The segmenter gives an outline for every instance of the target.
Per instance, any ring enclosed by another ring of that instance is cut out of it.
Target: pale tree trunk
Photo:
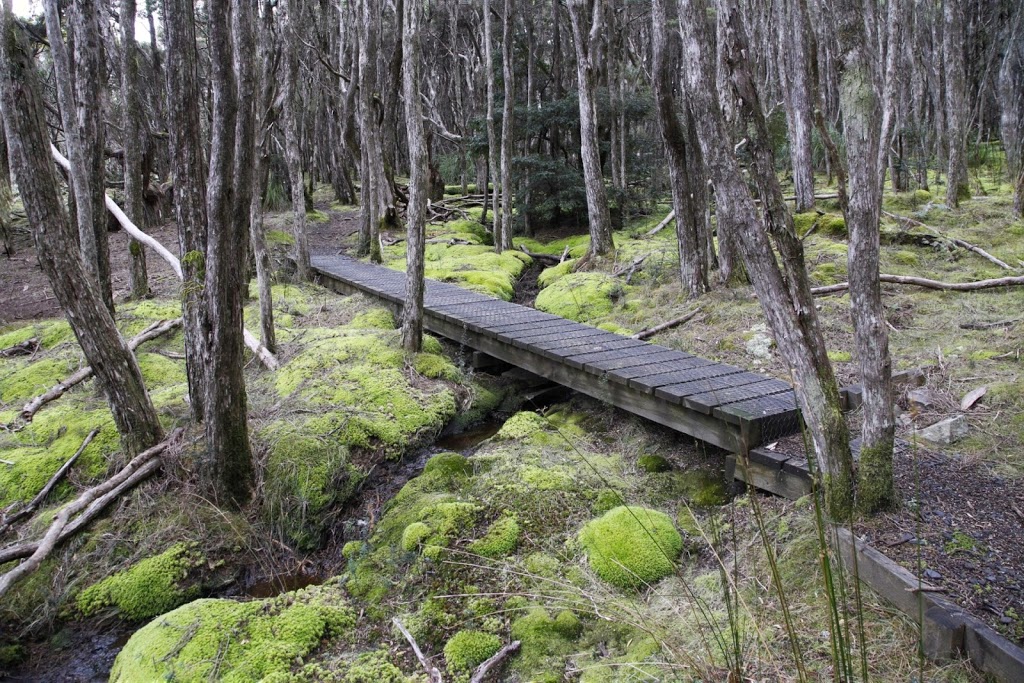
[[[512,199],[512,174],[511,170],[514,138],[514,123],[515,85],[513,40],[514,0],[504,0],[502,53],[503,62],[504,99],[501,139],[501,223],[500,240],[496,237],[496,252],[513,248]]]
[[[162,0],[167,60],[166,70],[169,138],[172,171],[175,179],[174,200],[183,275],[182,292],[186,364],[192,418],[201,422],[206,414],[204,405],[207,359],[207,339],[201,324],[201,316],[207,237],[206,182],[207,170],[202,147],[202,131],[199,112],[200,92],[194,10],[194,3],[184,0]]]
[[[10,230],[10,208],[12,200],[12,193],[8,155],[8,147],[5,132],[0,124],[0,238],[3,242],[4,253],[10,258],[14,254],[13,237]]]
[[[29,221],[32,226],[40,265],[50,282],[52,288],[106,397],[126,453],[135,454],[161,441],[164,436],[159,420],[145,388],[139,367],[133,354],[117,330],[115,323],[75,246],[76,236],[61,200],[47,138],[42,96],[31,49],[21,30],[16,28],[10,8],[4,4],[0,12],[0,103],[17,181]]]
[[[948,208],[958,208],[960,200],[970,197],[966,163],[967,109],[967,89],[964,50],[965,33],[964,28],[964,0],[943,0],[943,39],[942,52],[945,69],[945,110],[948,135],[948,156],[946,202]]]
[[[407,211],[407,236],[406,251],[407,267],[406,294],[402,316],[402,346],[409,353],[419,352],[422,347],[424,283],[424,251],[428,162],[428,154],[424,132],[422,104],[420,90],[421,68],[420,20],[421,4],[413,0],[404,4],[405,15],[402,38],[403,46],[403,84],[410,165],[409,200]]]
[[[69,180],[70,194],[73,198],[78,229],[78,241],[87,269],[109,311],[114,312],[107,242],[104,194],[102,108],[101,104],[103,61],[99,32],[99,5],[91,0],[77,0],[69,10],[68,32],[74,39],[74,55],[69,55],[63,38],[58,0],[44,0],[48,36],[51,47],[58,100],[71,166]]]
[[[1007,156],[1007,165],[1014,188],[1014,211],[1018,218],[1024,218],[1024,9],[1018,8],[1009,34],[999,75],[999,91],[1001,111],[1001,133]]]
[[[491,208],[493,216],[492,233],[496,250],[500,252],[504,245],[502,234],[503,230],[500,205],[501,172],[499,164],[500,151],[495,122],[495,84],[493,60],[493,32],[491,16],[491,0],[484,0],[483,18],[484,32],[484,67],[486,75],[486,123],[488,146],[488,165],[490,184],[494,186],[491,192]],[[486,184],[483,191],[486,200],[488,189]]]
[[[680,25],[682,34],[686,91],[693,113],[704,158],[715,188],[719,221],[726,221],[735,228],[738,246],[742,253],[754,287],[779,349],[789,366],[801,410],[813,443],[816,459],[822,470],[829,509],[834,517],[848,517],[852,508],[853,473],[847,429],[839,405],[839,392],[830,364],[819,362],[825,352],[815,315],[806,316],[808,304],[813,313],[813,303],[802,300],[807,282],[788,282],[780,268],[733,151],[732,138],[719,102],[716,87],[711,36],[707,24],[707,7],[703,0],[679,0]],[[745,62],[733,65],[739,71]]]
[[[600,256],[606,254],[614,249],[607,193],[602,172],[599,147],[594,69],[600,61],[596,53],[604,26],[603,16],[604,4],[602,0],[568,0],[567,5],[572,26],[577,62],[581,142],[581,152],[588,209],[590,240],[589,256]]]
[[[358,253],[362,256],[369,256],[374,263],[381,263],[379,231],[389,204],[390,191],[383,165],[384,161],[378,110],[374,102],[374,91],[377,86],[377,64],[380,40],[379,36],[380,8],[377,0],[361,0],[360,4],[358,73],[359,81],[359,107],[361,162],[360,178],[363,213]]]
[[[883,184],[879,166],[883,114],[880,98],[881,82],[880,65],[873,61],[874,52],[865,29],[865,12],[870,10],[861,0],[836,0],[832,3],[841,58],[840,95],[850,193],[842,203],[849,235],[848,266],[857,359],[864,391],[862,438],[859,472],[859,508],[871,512],[887,509],[895,503],[892,468],[894,425],[892,402],[891,361],[888,345],[888,335],[879,279],[880,217]]]
[[[655,103],[655,111],[668,162],[680,262],[680,274],[683,288],[692,297],[698,297],[708,290],[706,240],[704,236],[705,204],[698,204],[698,197],[705,200],[705,195],[697,185],[703,185],[703,177],[691,177],[690,171],[694,164],[687,157],[697,151],[688,147],[684,128],[677,115],[678,108],[672,93],[675,79],[673,74],[677,71],[668,59],[668,36],[665,0],[652,0],[652,79]]]
[[[282,33],[282,45],[284,53],[285,69],[283,80],[283,120],[285,136],[286,159],[292,196],[293,230],[296,245],[295,258],[297,269],[297,277],[301,282],[310,278],[310,255],[307,235],[305,198],[303,187],[302,158],[298,131],[299,123],[298,85],[299,71],[298,49],[300,45],[298,24],[300,20],[299,6],[297,0],[288,0],[285,4],[285,29]]]
[[[790,152],[797,212],[810,211],[814,206],[814,189],[812,133],[813,125],[808,49],[803,31],[785,29],[797,25],[798,9],[797,0],[778,0],[774,4],[778,24],[783,30],[778,30],[779,72],[789,135]]]
[[[143,192],[148,179],[143,178],[142,157],[147,134],[139,91],[138,60],[138,50],[135,38],[135,20],[137,12],[136,0],[122,0],[120,9],[121,15],[122,55],[122,96],[124,104],[124,185],[125,213],[141,230],[146,228],[146,219]],[[129,245],[131,259],[130,276],[130,287],[132,299],[144,299],[150,296],[145,249],[135,240],[130,238]]]
[[[266,244],[262,200],[268,177],[269,162],[268,137],[269,128],[272,123],[277,55],[273,49],[275,42],[273,34],[273,6],[269,0],[264,5],[263,21],[258,41],[262,70],[259,78],[254,117],[254,178],[249,211],[250,222],[249,232],[255,263],[260,310],[261,343],[272,353],[276,352],[276,335],[273,312],[272,277],[272,265]]]

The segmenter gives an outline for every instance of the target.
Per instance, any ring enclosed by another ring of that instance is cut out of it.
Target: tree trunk
[[[143,191],[148,179],[143,176],[142,162],[145,137],[148,133],[145,126],[139,90],[138,63],[138,50],[135,38],[135,20],[137,12],[136,0],[122,0],[120,9],[121,15],[122,53],[122,96],[124,104],[124,186],[125,214],[140,228],[145,229],[147,223],[143,197]],[[144,299],[150,296],[145,249],[132,238],[128,244],[131,258],[130,277],[131,298]]]
[[[824,483],[830,511],[837,518],[848,517],[852,509],[853,474],[847,429],[839,405],[838,387],[829,364],[818,360],[825,353],[814,315],[807,316],[806,302],[794,299],[794,294],[804,289],[799,283],[787,283],[781,271],[734,154],[729,130],[717,96],[711,41],[707,24],[707,8],[703,0],[679,0],[680,23],[684,47],[686,91],[694,116],[705,161],[715,188],[719,223],[726,222],[733,227],[755,290],[779,348],[791,371],[801,409],[813,442],[816,459],[824,474]]]
[[[892,403],[891,361],[888,346],[888,336],[879,280],[880,220],[883,180],[879,166],[879,150],[883,116],[880,98],[881,67],[871,59],[874,52],[864,28],[864,5],[858,0],[837,0],[833,4],[841,59],[840,94],[849,184],[848,200],[842,202],[849,235],[848,267],[857,358],[865,393],[859,478],[860,490],[859,507],[868,512],[889,509],[895,502],[892,469],[894,422]]]
[[[811,90],[806,41],[803,31],[780,30],[778,34],[779,66],[779,78],[783,93],[783,101],[786,115],[797,212],[810,211],[814,206],[814,189],[812,131],[813,127]],[[779,27],[797,26],[798,11],[797,0],[777,0],[775,7]]]
[[[404,7],[405,15],[402,38],[404,67],[403,72],[403,82],[410,166],[409,199],[407,213],[407,239],[406,248],[407,270],[407,285],[402,317],[402,343],[405,350],[411,353],[419,352],[422,345],[424,283],[424,251],[428,162],[420,89],[421,69],[420,20],[421,4],[410,0]]]
[[[14,254],[13,239],[10,229],[10,209],[12,198],[11,176],[9,165],[7,139],[2,125],[0,125],[0,238],[3,242],[4,253],[10,258]]]
[[[106,397],[126,453],[136,454],[159,442],[163,433],[158,417],[144,386],[139,366],[116,326],[76,247],[75,231],[62,204],[50,155],[41,91],[31,49],[22,32],[16,28],[11,11],[5,6],[0,6],[0,104],[17,181],[29,221],[32,226],[40,265],[50,282],[52,288]]]
[[[496,251],[500,252],[505,247],[502,235],[503,227],[501,221],[500,197],[501,183],[501,169],[499,165],[500,150],[497,136],[495,118],[495,85],[493,59],[493,32],[491,18],[491,0],[484,0],[484,65],[486,76],[486,122],[488,146],[488,161],[490,184],[494,187],[491,191],[491,208],[493,216],[492,233]],[[483,191],[486,200],[488,189],[486,185]]]
[[[667,22],[665,0],[652,0],[652,79],[657,120],[667,156],[676,226],[682,287],[692,297],[698,297],[708,290],[706,251],[703,225],[706,207],[698,204],[698,197],[704,198],[704,193],[695,186],[703,183],[703,177],[692,178],[689,172],[693,165],[688,156],[696,151],[688,147],[684,130],[676,113],[678,109],[672,93],[675,79],[670,75],[678,72],[669,64]]]
[[[964,0],[943,0],[943,35],[942,52],[945,69],[945,106],[948,135],[948,156],[946,202],[948,208],[958,208],[960,200],[970,197],[966,162],[967,108],[967,88],[964,49],[965,34],[964,29]]]
[[[299,107],[297,97],[299,70],[298,50],[300,45],[298,24],[300,20],[299,6],[297,0],[288,0],[285,4],[286,28],[282,33],[282,45],[284,53],[285,71],[283,81],[283,120],[285,136],[286,159],[292,196],[293,230],[296,245],[295,258],[297,269],[296,275],[301,282],[310,279],[310,255],[308,243],[306,221],[306,206],[303,185],[303,171],[298,129],[299,123]]]
[[[1009,34],[999,75],[999,89],[1001,112],[1001,130],[1004,147],[1007,155],[1007,166],[1014,189],[1014,211],[1018,218],[1024,218],[1024,9],[1018,8]]]
[[[604,8],[602,0],[567,0],[572,27],[577,61],[580,120],[581,150],[588,210],[590,239],[589,255],[600,256],[606,254],[614,249],[607,193],[602,172],[599,145],[594,71],[596,63],[600,61],[595,53],[604,28],[603,15]]]
[[[381,139],[379,113],[375,101],[374,91],[377,86],[377,62],[380,42],[379,35],[380,11],[376,0],[360,0],[359,79],[359,108],[361,156],[362,160],[360,176],[363,214],[358,254],[368,256],[375,263],[381,263],[379,231],[390,204],[390,191],[383,165],[384,161]]]
[[[496,251],[500,252],[504,250],[513,248],[512,199],[512,174],[511,170],[514,138],[514,121],[515,87],[513,37],[514,13],[514,0],[504,0],[502,57],[503,61],[504,100],[501,136],[501,208],[502,212],[500,241],[496,238]]]
[[[194,3],[183,0],[163,0],[164,26],[167,60],[166,69],[169,140],[172,170],[175,180],[174,193],[175,215],[178,226],[183,282],[182,287],[186,364],[192,417],[201,423],[205,414],[204,404],[206,379],[207,339],[200,318],[204,283],[207,235],[206,182],[207,170],[202,145],[202,132],[199,110],[201,100],[198,73],[199,66],[196,41]]]
[[[71,166],[69,194],[73,197],[79,244],[87,269],[109,311],[113,311],[104,198],[104,150],[102,116],[102,97],[103,59],[99,28],[99,4],[91,0],[76,0],[70,9],[68,32],[74,39],[74,56],[68,55],[63,37],[58,0],[46,0],[44,4],[46,16],[47,34],[51,47],[58,100]]]

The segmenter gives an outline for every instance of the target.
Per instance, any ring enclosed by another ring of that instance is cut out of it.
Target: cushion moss
[[[491,524],[483,537],[473,542],[469,547],[470,552],[489,558],[498,558],[506,556],[513,551],[518,543],[521,532],[521,528],[514,514],[505,514]]]
[[[667,515],[658,511],[636,506],[618,506],[601,517],[587,523],[580,532],[579,539],[586,550],[590,565],[602,579],[622,589],[636,589],[657,581],[675,572],[675,561],[681,553],[683,545],[682,538]]]
[[[446,644],[444,648],[445,661],[449,669],[454,672],[467,672],[478,666],[496,653],[501,647],[501,640],[495,635],[473,630],[463,630],[455,634]]]
[[[539,310],[580,322],[593,321],[612,313],[617,301],[624,297],[626,290],[619,280],[605,273],[590,272],[567,274],[551,283],[537,294],[535,306]]]

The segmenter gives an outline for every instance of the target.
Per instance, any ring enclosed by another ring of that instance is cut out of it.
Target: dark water
[[[505,421],[493,420],[484,423],[464,432],[441,437],[435,442],[434,451],[453,451],[463,453],[474,448],[500,430]]]
[[[316,574],[300,573],[281,574],[255,582],[245,588],[241,595],[253,598],[267,598],[274,597],[280,594],[293,591],[313,585],[320,585],[325,578]]]

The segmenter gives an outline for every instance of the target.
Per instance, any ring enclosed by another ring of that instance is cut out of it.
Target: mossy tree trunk
[[[402,343],[405,350],[412,353],[420,351],[422,344],[424,281],[424,251],[428,162],[420,89],[421,69],[420,23],[421,5],[414,1],[404,3],[405,18],[403,29],[403,82],[410,168],[409,199],[407,214],[407,278],[406,294],[402,316]]]
[[[39,262],[107,399],[124,448],[130,455],[140,452],[162,441],[163,432],[155,410],[146,391],[137,361],[117,329],[114,321],[77,248],[75,232],[62,202],[51,157],[42,97],[32,50],[22,29],[17,27],[10,9],[0,6],[0,112],[3,116],[16,178],[36,244]]]
[[[599,52],[603,40],[605,3],[600,0],[568,0],[567,5],[572,26],[577,63],[580,121],[581,155],[588,210],[590,241],[589,254],[593,256],[605,255],[613,250],[611,221],[600,155],[595,76],[595,69],[604,57]]]
[[[504,7],[502,24],[503,34],[502,51],[504,91],[503,117],[502,121],[500,161],[501,165],[501,212],[502,210],[500,240],[496,239],[496,248],[498,252],[513,248],[512,199],[512,162],[514,138],[514,122],[515,88],[513,32],[514,21],[514,0],[504,0]]]
[[[704,158],[715,189],[718,220],[733,226],[739,249],[776,342],[791,371],[799,403],[813,443],[816,459],[822,470],[829,510],[835,518],[846,518],[852,513],[853,471],[847,428],[840,408],[838,387],[827,358],[811,300],[805,298],[806,278],[794,280],[797,264],[786,264],[786,273],[781,270],[769,239],[770,231],[780,249],[786,248],[785,241],[779,239],[782,228],[776,222],[778,213],[787,211],[770,193],[762,197],[773,203],[766,211],[764,224],[761,220],[735,155],[731,133],[725,119],[717,92],[707,6],[704,0],[679,0],[680,23],[683,41],[685,92],[693,113]],[[745,117],[756,100],[756,91],[745,91],[754,83],[743,60],[732,62],[734,88],[746,98]],[[740,24],[732,24],[734,48],[741,48]],[[738,15],[735,3],[728,3],[718,11]],[[768,188],[762,168],[756,172],[763,192]],[[718,17],[729,25],[729,17]]]
[[[143,177],[143,150],[147,133],[145,125],[139,88],[138,49],[135,38],[135,20],[137,12],[136,0],[121,0],[121,15],[122,55],[121,66],[122,97],[124,104],[124,185],[125,213],[141,230],[146,228],[146,215],[143,198],[143,192],[147,179]],[[144,299],[150,295],[145,249],[133,238],[129,244],[131,261],[130,272],[130,287],[132,299]]]
[[[61,24],[58,0],[46,0],[44,4],[48,39],[50,43],[58,101],[71,167],[69,183],[79,235],[78,240],[87,270],[109,311],[114,311],[107,240],[107,225],[104,193],[104,151],[102,89],[105,76],[100,30],[100,3],[95,0],[75,0],[68,11],[68,35],[73,41],[72,55],[68,53]]]
[[[665,0],[652,0],[652,77],[656,115],[667,158],[675,217],[682,285],[690,297],[699,297],[708,290],[708,266],[704,224],[706,207],[705,181],[702,175],[692,176],[690,171],[703,165],[690,157],[699,154],[699,148],[688,144],[686,130],[677,113],[678,107],[672,94],[676,80],[673,75],[676,71],[668,58],[669,48]],[[688,112],[684,110],[683,115],[688,117]]]
[[[966,159],[966,143],[968,120],[967,86],[964,47],[965,38],[964,23],[964,0],[942,0],[943,22],[942,52],[944,68],[945,106],[948,135],[948,155],[946,203],[949,208],[957,208],[961,200],[970,197]]]
[[[892,468],[894,433],[891,368],[887,328],[879,281],[880,219],[884,167],[880,162],[880,145],[883,124],[881,63],[873,57],[872,41],[865,29],[865,11],[872,11],[859,0],[838,0],[833,4],[841,58],[840,95],[849,190],[842,203],[849,236],[848,265],[856,350],[864,393],[861,458],[858,477],[860,484],[859,506],[865,511],[872,512],[890,508],[895,502]]]

